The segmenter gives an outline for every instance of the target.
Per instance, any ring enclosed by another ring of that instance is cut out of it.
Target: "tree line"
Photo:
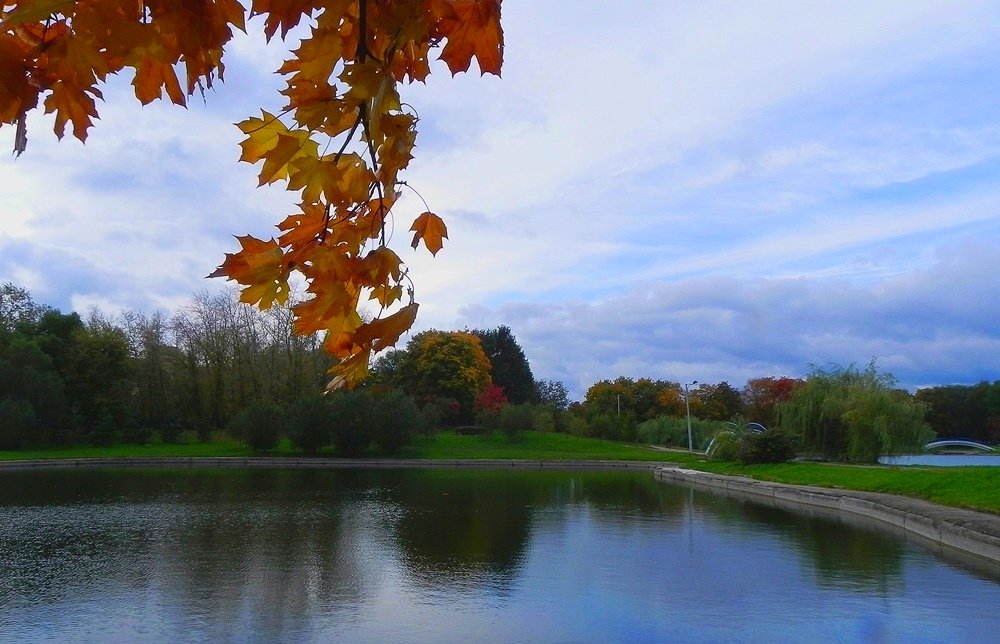
[[[6,449],[45,445],[104,444],[119,441],[145,443],[154,432],[167,442],[177,440],[181,432],[190,432],[203,439],[229,424],[236,414],[256,401],[266,400],[285,405],[321,390],[329,363],[317,336],[298,336],[292,333],[290,311],[279,306],[263,312],[239,303],[231,292],[197,295],[173,316],[127,311],[113,319],[94,309],[85,318],[36,303],[25,289],[7,283],[0,290],[0,445]]]
[[[27,290],[7,283],[0,290],[0,448],[130,441],[205,439],[222,430],[258,449],[267,449],[286,436],[305,452],[314,453],[332,445],[342,454],[360,454],[373,445],[385,452],[395,451],[420,432],[444,428],[485,433],[500,429],[513,438],[525,430],[557,431],[592,437],[686,447],[688,409],[697,448],[704,447],[714,436],[751,422],[795,434],[799,447],[835,459],[871,461],[881,452],[913,447],[933,433],[997,442],[1000,437],[1000,383],[926,388],[911,396],[874,367],[814,369],[806,378],[758,377],[738,389],[727,382],[682,384],[675,381],[620,377],[591,384],[582,401],[572,402],[562,381],[535,379],[528,360],[510,328],[422,332],[377,359],[357,392],[320,396],[330,363],[319,335],[294,335],[290,309],[277,306],[263,312],[239,302],[234,292],[201,293],[172,315],[127,311],[112,319],[94,308],[85,318],[34,302]]]

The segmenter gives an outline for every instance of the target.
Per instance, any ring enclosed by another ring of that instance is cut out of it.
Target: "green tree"
[[[603,380],[592,385],[585,394],[584,406],[588,417],[604,414],[632,417],[639,422],[655,418],[673,408],[673,403],[680,386],[676,383],[646,378],[633,379],[625,377],[619,377],[613,381]]]
[[[927,420],[933,430],[941,437],[959,437],[975,439],[991,442],[1000,442],[1000,380],[991,384],[985,381],[972,385],[951,385],[920,389],[916,395],[917,399],[929,405],[930,409]]]
[[[373,421],[374,429],[374,441],[384,454],[393,454],[412,441],[423,429],[423,419],[418,408],[411,398],[398,391],[393,391],[374,399]]]
[[[814,369],[804,384],[796,389],[789,400],[777,405],[778,426],[799,436],[805,449],[833,459],[857,462],[875,463],[881,455],[895,454],[918,448],[933,435],[925,420],[927,406],[906,392],[895,388],[895,379],[889,373],[879,373],[873,360],[863,372],[853,366],[828,370]]]
[[[535,392],[535,384],[528,360],[510,328],[506,326],[500,326],[495,329],[487,330],[474,330],[473,332],[480,340],[483,350],[490,362],[490,374],[493,384],[502,388],[508,401],[513,404],[531,403]]]
[[[10,333],[20,326],[34,323],[42,313],[44,309],[36,304],[27,290],[8,282],[0,286],[0,334]]]
[[[537,380],[535,383],[535,401],[541,406],[550,408],[557,411],[565,411],[569,406],[568,390],[563,382],[552,380]]]
[[[373,441],[375,434],[375,414],[372,394],[363,390],[346,390],[332,393],[328,398],[333,422],[333,443],[335,452],[340,456],[351,457],[360,455]]]

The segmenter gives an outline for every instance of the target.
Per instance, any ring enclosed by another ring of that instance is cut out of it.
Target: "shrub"
[[[599,414],[591,419],[589,425],[589,434],[594,437],[612,440],[617,440],[621,438],[621,433],[620,428],[615,416],[607,414]]]
[[[330,395],[329,402],[333,423],[333,441],[335,452],[342,456],[356,456],[363,452],[372,442],[374,433],[373,428],[374,424],[373,397],[366,391],[343,391]]]
[[[108,446],[115,442],[116,436],[116,423],[110,411],[106,409],[102,409],[98,414],[91,428],[90,435],[90,441],[93,445],[102,446]]]
[[[458,423],[460,405],[458,401],[448,398],[434,397],[426,400],[422,403],[421,412],[424,418],[424,430],[428,435],[441,428],[447,426],[455,427]]]
[[[687,438],[686,419],[667,416],[661,416],[641,423],[637,428],[637,437],[640,442],[671,447],[687,447]]]
[[[737,431],[732,429],[727,429],[718,433],[714,438],[708,449],[707,455],[710,460],[731,461],[736,461],[740,459],[740,445],[741,437]]]
[[[159,429],[160,438],[163,443],[172,444],[176,444],[180,442],[180,435],[182,431],[182,424],[176,420],[167,420]],[[235,426],[231,421],[230,426],[230,434],[239,439],[244,440],[242,436],[238,434],[236,430],[231,428]]]
[[[0,449],[9,450],[21,449],[29,442],[35,423],[35,413],[31,404],[24,400],[0,399]]]
[[[236,414],[230,422],[230,433],[244,442],[254,451],[265,452],[274,448],[277,444],[281,434],[282,412],[275,403],[267,401],[258,401]]]
[[[474,403],[474,407],[477,412],[482,411],[488,411],[499,412],[508,401],[503,388],[493,384],[488,384],[480,393],[476,398]]]
[[[675,447],[688,448],[688,440],[687,421],[686,417],[666,416],[661,416],[642,423],[637,427],[637,440],[644,443]],[[697,450],[706,449],[711,436],[716,436],[725,431],[732,431],[733,427],[731,423],[726,422],[691,418],[693,448]]]
[[[739,460],[745,464],[770,463],[783,463],[795,457],[795,447],[792,437],[786,432],[774,429],[763,432],[748,431],[742,437],[739,443]]]
[[[460,434],[481,435],[485,437],[491,436],[493,432],[500,429],[500,424],[501,410],[485,409],[477,411],[476,418],[476,425],[470,426],[460,426],[455,428],[456,433]]]
[[[123,430],[122,437],[124,442],[139,445],[145,445],[149,443],[153,434],[152,428],[146,425],[142,425],[135,423],[129,423]]]
[[[519,437],[521,432],[532,428],[534,419],[534,409],[532,405],[526,403],[518,405],[508,405],[504,406],[500,413],[500,428],[509,440],[515,440]]]
[[[294,447],[313,456],[330,443],[333,429],[333,417],[328,402],[320,398],[310,397],[298,401],[290,412],[287,421],[287,434]]]
[[[534,431],[541,432],[553,432],[557,431],[556,420],[557,411],[548,407],[536,406],[534,413],[532,427]]]
[[[586,419],[580,416],[572,415],[568,415],[565,425],[566,429],[565,430],[568,434],[581,437],[590,435],[590,429],[589,424]]]
[[[375,442],[384,453],[394,453],[407,444],[419,433],[423,431],[423,418],[413,400],[409,397],[399,392],[390,392],[376,400],[374,410],[374,426]]]

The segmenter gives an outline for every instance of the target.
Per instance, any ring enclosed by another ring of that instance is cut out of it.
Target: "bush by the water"
[[[35,413],[28,401],[5,399],[0,401],[0,449],[9,450],[22,449],[28,442],[35,424]]]
[[[374,420],[375,442],[382,452],[389,454],[396,453],[404,446],[408,444],[418,435],[424,431],[424,418],[412,398],[397,391],[383,395],[374,400]]]
[[[738,456],[740,461],[745,464],[784,463],[795,457],[795,442],[789,434],[779,429],[774,429],[763,432],[757,432],[749,431],[744,434],[739,442]]]
[[[727,428],[716,435],[710,445],[708,452],[709,460],[727,461],[734,462],[739,460],[740,456],[740,445],[742,436],[731,428]]]
[[[711,460],[730,461],[738,461],[745,464],[782,463],[794,458],[796,450],[796,441],[786,432],[776,429],[762,432],[752,431],[744,427],[739,428],[731,426],[715,435],[707,454]]]
[[[243,441],[254,451],[265,452],[274,448],[280,439],[283,420],[282,410],[275,404],[269,401],[258,401],[236,414],[230,422],[229,431],[235,437]]]
[[[307,454],[315,455],[324,447],[330,444],[333,431],[333,416],[328,402],[324,399],[317,397],[310,397],[299,401],[292,409],[287,420],[286,430],[288,437],[294,446]]]
[[[374,439],[374,422],[375,416],[372,395],[367,391],[339,391],[328,396],[331,415],[333,419],[333,444],[335,452],[341,456],[357,456],[367,449]]]
[[[687,417],[661,416],[639,424],[637,428],[637,440],[642,443],[672,447],[688,447]],[[710,436],[717,435],[731,428],[730,423],[692,418],[691,423],[694,448],[699,449],[705,446]]]

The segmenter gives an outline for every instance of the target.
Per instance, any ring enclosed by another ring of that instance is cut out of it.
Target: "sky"
[[[402,96],[421,116],[415,157],[404,177],[448,224],[449,240],[437,257],[409,247],[409,223],[424,207],[410,196],[398,204],[391,244],[411,269],[421,307],[415,330],[511,327],[537,378],[563,380],[576,400],[596,381],[624,376],[742,385],[749,377],[806,375],[814,366],[878,363],[906,388],[1000,380],[1000,4],[994,1],[681,2],[506,0],[504,76],[450,75],[439,62],[426,83],[402,87]],[[51,117],[32,114],[27,152],[0,158],[0,280],[27,288],[36,300],[67,311],[177,310],[197,291],[226,288],[224,281],[206,279],[244,233],[270,239],[296,199],[278,185],[259,190],[256,167],[238,162],[241,134],[233,124],[264,109],[277,111],[281,78],[273,73],[294,41],[264,43],[259,17],[227,47],[225,80],[182,109],[162,102],[143,107],[130,95],[129,76],[112,79],[87,143],[53,137]],[[0,128],[0,150],[13,148],[13,128]]]

